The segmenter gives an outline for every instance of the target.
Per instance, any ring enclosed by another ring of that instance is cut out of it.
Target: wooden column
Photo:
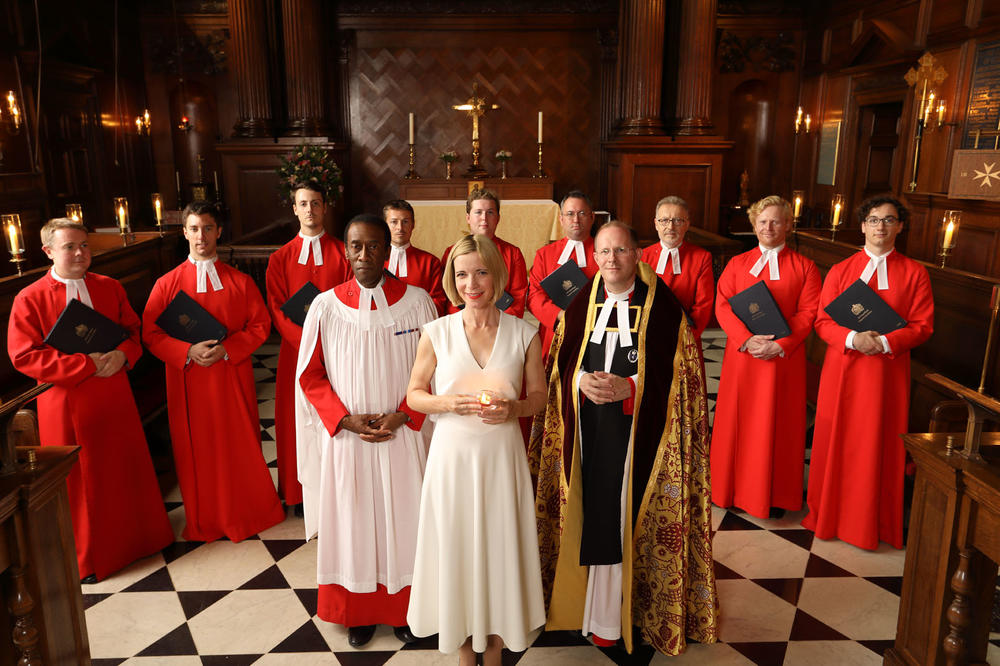
[[[661,102],[666,6],[666,0],[621,0],[619,26],[620,31],[616,83],[622,117],[616,130],[616,135],[661,135],[665,133],[661,115]]]
[[[715,134],[711,119],[711,98],[716,5],[716,0],[682,0],[680,35],[684,36],[679,45],[678,64],[676,118],[675,124],[676,134],[680,136],[707,135]]]
[[[288,118],[288,125],[285,134],[291,136],[325,136],[329,135],[323,81],[326,70],[325,48],[322,36],[324,23],[319,0],[282,0],[282,14]]]
[[[273,115],[268,83],[266,17],[264,0],[230,0],[228,6],[231,37],[231,60],[237,91],[238,120],[234,127],[233,136],[242,138],[265,137],[272,136]]]

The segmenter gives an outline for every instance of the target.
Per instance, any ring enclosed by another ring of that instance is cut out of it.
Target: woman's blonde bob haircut
[[[508,279],[508,272],[501,255],[494,242],[487,236],[480,234],[465,236],[452,247],[444,270],[443,281],[443,288],[451,303],[456,306],[462,305],[464,301],[457,289],[454,272],[454,261],[456,257],[475,252],[478,253],[493,281],[494,292],[491,303],[495,305],[502,295]]]
[[[756,202],[748,208],[748,216],[751,224],[755,224],[757,218],[763,210],[771,206],[777,206],[782,209],[784,219],[786,223],[791,223],[792,219],[792,209],[790,203],[783,198],[777,195],[770,195]]]

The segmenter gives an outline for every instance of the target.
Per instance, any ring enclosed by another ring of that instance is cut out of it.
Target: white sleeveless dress
[[[439,651],[453,653],[471,636],[474,651],[485,651],[488,634],[498,634],[510,650],[521,651],[529,647],[545,619],[532,488],[523,439],[516,418],[499,425],[484,424],[479,417],[445,413],[437,416],[422,487],[416,558],[408,612],[408,624],[417,637],[439,633]],[[486,388],[514,400],[520,396],[525,355],[536,329],[522,320],[502,312],[493,349],[486,366],[481,368],[471,352],[459,312],[426,324],[423,329],[433,346],[437,361],[433,384],[434,394],[474,394]]]

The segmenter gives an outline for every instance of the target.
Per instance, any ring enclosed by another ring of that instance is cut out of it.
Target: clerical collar
[[[407,255],[406,251],[410,246],[409,242],[402,246],[390,245],[390,254],[388,266],[388,271],[401,278],[408,276]]]
[[[197,268],[196,279],[196,293],[207,293],[207,283],[210,282],[214,291],[221,291],[223,287],[214,264],[217,260],[217,256],[204,260],[197,260],[189,255],[188,260]]]
[[[66,289],[66,303],[67,305],[75,298],[93,309],[93,304],[84,278],[72,279],[74,278],[63,278],[57,274],[54,265],[50,270],[51,277],[56,281],[65,285]]]
[[[384,274],[377,285],[372,288],[366,288],[355,279],[360,291],[359,292],[358,323],[362,330],[367,330],[374,324],[381,326],[392,326],[394,323],[384,291],[385,278]],[[375,306],[374,312],[372,308],[373,302]]]
[[[322,248],[320,239],[326,232],[322,231],[318,234],[314,236],[305,236],[300,229],[298,236],[302,239],[302,243],[298,260],[299,265],[306,265],[308,261],[309,251],[312,250],[313,262],[315,266],[323,266]]]
[[[767,265],[769,270],[769,280],[775,281],[780,279],[780,275],[778,261],[778,255],[784,248],[786,244],[783,243],[778,246],[768,249],[762,245],[758,245],[762,255],[748,272],[755,277],[759,276],[764,266]]]
[[[894,248],[881,255],[874,254],[865,247],[864,251],[869,258],[869,261],[862,273],[860,277],[861,281],[867,283],[871,278],[873,274],[877,276],[877,290],[887,290],[889,289],[886,259],[894,250]]]
[[[600,344],[603,340],[612,311],[617,313],[619,347],[628,347],[632,345],[628,308],[629,298],[635,289],[635,281],[625,292],[615,294],[605,288],[606,298],[594,327],[590,340],[591,343]]]
[[[575,260],[578,266],[582,268],[586,266],[586,255],[584,242],[567,238],[566,243],[557,261],[557,265],[563,265],[569,258],[571,253],[575,254]]]
[[[672,271],[675,276],[681,274],[681,263],[679,253],[680,242],[677,246],[670,249],[661,239],[660,243],[661,247],[661,251],[655,271],[658,274],[662,275],[666,268],[666,263],[668,256],[672,262]]]

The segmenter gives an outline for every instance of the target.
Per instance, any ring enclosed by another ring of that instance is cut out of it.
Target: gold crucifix
[[[479,120],[488,110],[496,110],[500,108],[497,104],[487,104],[485,98],[478,96],[478,83],[473,82],[472,96],[464,104],[451,106],[454,110],[466,111],[473,121],[472,136],[472,149],[473,158],[472,163],[464,175],[468,177],[483,177],[487,175],[486,171],[479,164],[480,151],[479,130]]]

